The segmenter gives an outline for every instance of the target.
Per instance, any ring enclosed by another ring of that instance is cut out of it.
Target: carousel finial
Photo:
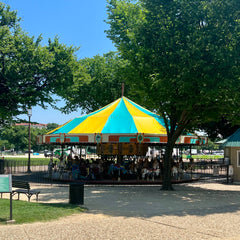
[[[122,83],[122,98],[124,95],[124,83]]]

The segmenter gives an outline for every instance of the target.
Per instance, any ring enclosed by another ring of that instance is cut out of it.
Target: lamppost
[[[30,107],[27,111],[29,112],[27,114],[29,118],[29,122],[28,135],[28,165],[27,172],[30,173],[31,173],[30,164],[30,160],[31,144],[31,130],[30,119],[32,115],[32,110]]]

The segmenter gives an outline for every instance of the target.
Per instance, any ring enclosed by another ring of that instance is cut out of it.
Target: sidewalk
[[[18,225],[0,226],[0,240],[4,239],[85,239],[83,240],[102,239],[151,239],[172,240],[209,239],[228,239],[226,240],[240,239],[240,230],[239,226],[240,214],[240,185],[207,184],[191,183],[192,184],[174,185],[175,191],[160,191],[160,186],[85,186],[84,195],[84,207],[88,208],[88,212],[45,223],[39,223]],[[53,203],[56,202],[63,202],[67,203],[69,198],[68,186],[46,185],[30,185],[35,189],[40,189],[39,202]],[[34,195],[30,201],[35,201]],[[22,201],[25,197],[21,195]]]

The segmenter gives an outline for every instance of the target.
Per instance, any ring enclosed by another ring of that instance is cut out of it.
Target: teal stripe
[[[159,137],[146,137],[146,139],[149,139],[151,143],[155,143],[158,142],[159,144],[160,140]]]
[[[102,111],[108,107],[115,103],[115,102],[112,103],[92,113],[76,118],[71,121],[65,125],[53,132],[51,134],[68,133],[83,122],[83,121],[89,117]]]
[[[161,125],[166,128],[163,118],[156,114],[144,108],[139,105],[138,105],[130,100],[126,98],[124,99],[126,100],[135,107],[146,114],[156,119],[159,123]]]
[[[137,129],[134,122],[132,117],[127,108],[123,100],[124,99],[121,99],[118,105],[109,117],[102,131],[102,133],[137,133]]]
[[[197,144],[195,143],[199,140],[197,139],[191,139],[190,142],[192,144]]]
[[[70,139],[70,142],[79,142],[79,138],[77,137],[66,137]]]
[[[119,137],[119,142],[130,142],[131,139],[133,139],[133,137]],[[135,137],[135,139],[136,139],[136,138]]]
[[[50,140],[51,143],[55,143],[57,140],[58,139],[60,138],[58,137],[51,137]]]
[[[68,133],[69,132],[83,122],[88,116],[87,115],[82,117],[76,118],[74,119],[65,125],[54,132],[50,134]]]
[[[70,142],[79,142],[79,138],[77,137],[66,137],[70,139]],[[56,143],[59,138],[60,137],[51,137],[50,140],[51,143]]]

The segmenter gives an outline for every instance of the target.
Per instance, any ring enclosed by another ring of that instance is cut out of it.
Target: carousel
[[[150,147],[155,147],[163,149],[160,153],[164,153],[164,148],[167,142],[167,131],[162,117],[146,109],[125,97],[122,97],[102,108],[89,114],[75,118],[62,125],[48,133],[37,137],[38,144],[56,145],[60,145],[63,149],[67,146],[96,146],[96,152],[98,157],[95,159],[84,159],[80,156],[75,156],[69,155],[67,159],[63,159],[63,156],[60,157],[60,165],[57,178],[73,181],[82,181],[95,183],[97,181],[102,183],[106,181],[114,181],[121,182],[129,180],[134,181],[142,181],[151,179],[153,181],[161,181],[163,166],[163,154],[150,157],[146,155]],[[176,147],[181,148],[182,146],[203,145],[207,143],[207,138],[191,134],[187,134],[179,137],[176,143]],[[176,162],[181,161],[181,156],[177,156]],[[51,178],[55,170],[51,170]]]

